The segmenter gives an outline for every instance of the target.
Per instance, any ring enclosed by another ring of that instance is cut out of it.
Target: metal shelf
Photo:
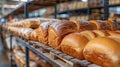
[[[21,39],[17,37],[16,37],[19,42],[23,44],[22,45],[26,47],[31,50],[39,56],[50,63],[56,67],[60,67],[61,66],[50,59],[46,56],[39,52],[39,51],[32,47],[27,43]]]
[[[37,0],[39,1],[37,1],[33,0],[33,1],[22,3],[24,4],[21,4],[9,13],[1,18],[6,18],[10,15],[17,15],[25,13],[24,12],[24,5],[27,4],[28,4],[28,8],[29,12],[39,9],[49,6],[54,6],[56,4],[69,1],[73,1],[71,0],[58,0],[50,1],[52,0],[42,1]],[[34,7],[34,8],[33,9],[33,7]]]
[[[66,13],[79,11],[83,12],[88,10],[88,7],[85,8],[81,8],[68,10],[58,12],[58,14],[65,14]],[[91,9],[100,9],[105,7],[103,6],[99,6],[95,7],[89,7]],[[120,6],[120,4],[115,4],[117,5],[109,5],[109,9],[111,7],[115,7]]]
[[[79,11],[84,12],[85,10],[85,13],[88,8],[81,8],[77,9],[67,10],[64,11],[58,12],[58,14],[62,14],[67,13]]]

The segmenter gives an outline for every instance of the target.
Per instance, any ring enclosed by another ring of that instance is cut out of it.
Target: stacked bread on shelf
[[[8,30],[10,32],[11,32],[16,35],[26,39],[31,40],[38,41],[46,45],[50,46],[67,54],[79,59],[85,59],[102,66],[105,67],[118,67],[120,66],[119,62],[120,62],[120,52],[119,48],[120,42],[120,25],[119,23],[107,20],[105,21],[96,20],[84,21],[66,20],[48,19],[38,19],[37,17],[37,21],[32,23],[31,20],[28,20],[30,26],[29,27],[24,26],[24,28],[22,27],[18,27],[12,26],[11,27],[12,23],[9,25],[8,23],[4,25]],[[24,21],[23,24],[27,22],[25,21]],[[34,23],[36,24],[37,23],[36,27],[34,24]]]
[[[120,0],[109,0],[109,5],[116,5],[120,4]]]
[[[30,67],[52,67],[52,65],[48,63],[48,62],[37,56],[34,52],[30,51],[29,54],[30,52]],[[16,61],[20,66],[21,67],[25,67],[26,66],[25,61],[25,55],[24,50],[26,49],[22,49],[20,48],[22,47],[13,49],[13,52],[15,56]]]

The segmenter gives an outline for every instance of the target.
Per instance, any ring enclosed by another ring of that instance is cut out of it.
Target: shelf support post
[[[10,35],[10,59],[11,67],[12,67],[12,35]]]
[[[54,8],[54,18],[57,18],[57,5],[55,3]]]
[[[25,18],[29,18],[29,14],[28,7],[28,3],[26,1],[24,4],[24,12]]]
[[[104,0],[104,20],[108,20],[109,14],[109,0]]]
[[[25,49],[26,53],[25,51],[26,57],[26,67],[29,67],[29,61],[30,63],[29,58],[29,50],[26,46]]]
[[[25,2],[24,7],[24,12],[25,18],[29,18],[29,13],[28,6],[28,2]],[[26,46],[25,49],[26,53],[25,51],[26,59],[26,67],[29,67],[29,61],[30,63],[29,58],[29,50]]]

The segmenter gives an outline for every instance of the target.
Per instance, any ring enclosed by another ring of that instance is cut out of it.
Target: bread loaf
[[[68,33],[76,32],[77,31],[77,27],[75,23],[68,21],[63,21],[63,20],[60,22],[56,22],[51,25],[50,25],[48,33],[48,37],[49,45],[53,47],[53,48],[57,48],[61,42],[61,41],[65,35],[70,34]]]
[[[38,33],[39,29],[38,28],[34,30],[30,33],[30,40],[38,41],[39,31]]]
[[[118,33],[120,33],[120,30],[115,31]]]
[[[110,26],[112,31],[115,30],[116,30],[116,28],[114,22],[109,20],[104,21],[107,23],[105,24],[108,24]]]
[[[62,41],[60,45],[61,46],[61,50],[65,53],[70,55],[79,59],[84,59],[83,54],[84,53],[82,53],[85,46],[89,40],[84,36],[79,33],[72,33],[70,34],[65,36]]]
[[[26,28],[38,28],[40,23],[40,19],[31,18],[29,19],[23,20],[23,27]]]
[[[118,22],[114,22],[116,29],[116,30],[120,30],[120,23]]]
[[[87,30],[92,30],[97,29],[93,26],[91,26],[93,25],[88,22],[90,21],[81,21],[69,20],[73,22],[77,25],[77,28],[79,32]]]
[[[24,38],[29,39],[30,39],[30,35],[33,30],[34,29],[28,28],[22,28],[19,34],[20,35]]]
[[[107,32],[111,35],[120,34],[119,32],[113,31],[109,31]]]
[[[111,30],[110,26],[103,21],[97,20],[99,21],[93,20],[91,20],[90,23],[95,27],[96,27],[97,30]]]
[[[114,38],[103,37],[97,38],[94,39],[89,42],[88,42],[83,51],[83,56],[84,54],[85,59],[87,59],[87,60],[102,66],[103,67],[120,67],[120,63],[118,62],[120,62],[120,35],[118,39],[119,39],[119,40],[115,40]]]
[[[84,31],[80,32],[81,34],[85,36],[88,40],[95,39],[93,38],[97,37],[96,33],[93,33],[95,32],[88,30],[90,31]]]
[[[120,34],[118,34],[109,36],[108,37],[113,39],[120,43]]]
[[[105,37],[110,35],[106,32],[108,31],[102,30],[93,30],[93,31],[96,35],[98,37]]]
[[[48,43],[48,32],[49,24],[50,26],[52,22],[43,22],[45,23],[41,23],[38,29],[39,29],[39,33],[38,38],[39,42],[40,42],[47,45]]]

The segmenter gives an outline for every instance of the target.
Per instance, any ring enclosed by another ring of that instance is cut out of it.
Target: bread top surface
[[[90,21],[82,21],[81,19],[81,21],[69,20],[76,24],[78,32],[86,30],[93,30],[97,28],[95,27],[90,23],[88,22]]]
[[[69,32],[73,32],[77,31],[77,28],[75,23],[68,21],[65,20],[60,22],[56,22],[52,24],[51,23],[49,30],[51,30],[49,31],[54,30],[55,33],[59,35],[64,35],[64,34]]]
[[[65,45],[70,46],[73,48],[81,48],[79,47],[83,48],[89,40],[84,36],[82,34],[78,33],[72,33],[64,37],[61,43],[61,45]]]
[[[94,59],[99,59],[100,60],[101,58],[102,60],[103,58],[102,63],[106,63],[107,65],[107,63],[111,63],[113,66],[110,67],[119,67],[120,66],[119,61],[120,63],[120,51],[119,46],[120,48],[120,43],[115,40],[111,38],[105,37],[98,37],[100,38],[96,38],[88,42],[86,46],[85,47],[83,52],[85,57],[89,60],[96,63],[103,65],[105,65],[100,63],[102,62],[100,61],[99,62],[97,61],[99,60],[93,61],[92,56],[95,54],[97,54],[95,58],[94,56]],[[109,66],[108,64],[107,67]],[[91,59],[90,57],[91,55]]]
[[[106,25],[105,21],[97,20],[91,20],[89,21],[93,26],[98,26],[96,27],[97,29],[98,30],[111,30],[111,28],[107,23]]]
[[[96,37],[97,37],[95,33],[93,31],[87,30],[89,31],[85,31],[79,32],[86,37],[86,38],[90,40]]]
[[[120,34],[114,34],[116,35],[107,36],[112,39],[113,39],[118,42],[120,43]]]
[[[42,23],[39,25],[39,29],[40,27],[45,30],[48,29],[49,25],[53,24],[50,22],[43,22],[45,23]]]
[[[109,25],[111,28],[111,30],[115,30],[115,25],[113,21],[107,20],[104,22]]]
[[[103,37],[108,36],[110,35],[106,32],[108,31],[102,30],[93,30],[93,31],[96,35],[98,37]]]
[[[111,35],[120,34],[119,32],[113,31],[106,31]]]

